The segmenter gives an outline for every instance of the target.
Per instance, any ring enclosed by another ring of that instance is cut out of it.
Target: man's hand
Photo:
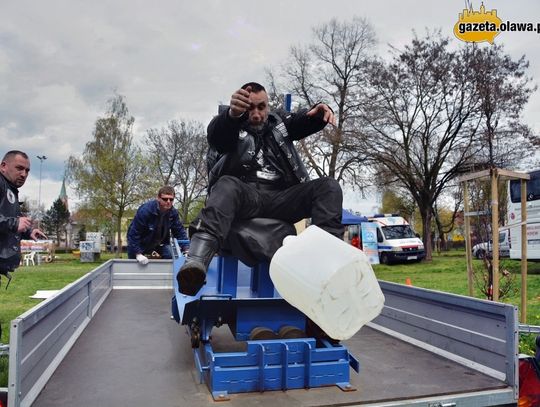
[[[18,233],[22,233],[32,228],[32,219],[28,217],[19,217],[18,220],[18,224],[17,231]]]
[[[248,110],[250,106],[250,100],[249,98],[251,90],[250,86],[245,89],[240,89],[235,92],[231,97],[229,115],[234,118],[238,118]]]
[[[30,237],[34,240],[38,240],[38,238],[47,239],[47,236],[39,229],[33,229],[30,235]]]
[[[308,116],[316,116],[321,115],[323,120],[327,123],[331,124],[335,126],[336,124],[336,120],[333,112],[328,105],[321,103],[319,104],[318,104],[309,111],[307,113]]]
[[[136,260],[142,265],[144,265],[148,264],[149,260],[147,257],[142,254],[137,254],[136,256]]]

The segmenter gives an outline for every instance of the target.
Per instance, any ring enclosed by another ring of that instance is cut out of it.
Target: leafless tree
[[[416,38],[401,52],[395,51],[393,60],[389,63],[379,62],[373,64],[369,81],[369,92],[361,119],[368,124],[366,131],[368,135],[362,147],[376,166],[382,178],[391,180],[409,191],[418,206],[422,220],[423,238],[426,251],[426,259],[430,260],[432,252],[431,237],[431,225],[434,204],[451,180],[457,176],[463,163],[471,159],[476,151],[475,138],[480,119],[478,95],[466,63],[468,58],[467,51],[452,51],[448,49],[448,40],[436,36],[433,40]]]
[[[477,47],[467,46],[451,51],[448,39],[429,33],[424,39],[416,37],[402,52],[394,51],[393,61],[387,63],[380,61],[374,64],[370,76],[369,93],[361,119],[369,124],[363,146],[383,179],[390,179],[410,192],[418,206],[423,225],[423,238],[426,249],[426,258],[431,260],[431,224],[437,201],[443,193],[455,184],[455,179],[461,174],[475,168],[491,166],[481,157],[487,146],[484,131],[487,127],[485,103],[486,99],[477,71],[482,62],[487,65],[488,58],[482,58]],[[525,65],[519,64],[491,72],[485,68],[483,75],[488,75],[519,94],[513,101],[509,97],[508,102],[519,114],[528,98],[529,93],[527,86],[517,87],[514,74],[522,75]],[[500,124],[505,112],[502,104],[493,108],[491,121],[498,115]],[[493,148],[492,163],[501,161],[505,152],[502,148],[495,154]],[[520,123],[514,119],[512,128],[517,129]],[[514,143],[513,139],[504,141],[510,144]]]
[[[498,167],[505,168],[514,166],[525,158],[530,157],[535,150],[534,145],[538,145],[538,139],[527,125],[523,123],[520,116],[530,96],[537,89],[532,84],[531,78],[527,76],[528,62],[524,56],[515,61],[508,55],[504,54],[504,49],[502,45],[495,45],[488,47],[480,47],[472,45],[472,57],[470,68],[475,74],[475,81],[481,102],[480,107],[482,115],[480,134],[483,139],[483,148],[476,160],[488,163],[490,167]]]
[[[205,160],[208,145],[206,139],[204,128],[201,123],[193,121],[180,121],[172,120],[167,126],[160,129],[151,129],[147,131],[146,144],[149,150],[150,158],[160,175],[160,181],[164,184],[170,185],[174,187],[180,202],[179,212],[182,219],[187,222],[194,216],[194,212],[199,206],[206,193],[207,175]]]
[[[373,28],[366,19],[354,18],[348,22],[339,22],[334,19],[313,29],[314,39],[312,44],[305,46],[295,46],[291,48],[289,57],[281,69],[280,75],[269,74],[272,89],[276,92],[281,88],[295,97],[299,108],[308,108],[318,102],[328,103],[334,110],[337,120],[337,127],[327,126],[322,132],[309,138],[302,140],[300,149],[310,170],[320,177],[329,176],[353,186],[363,186],[365,182],[364,156],[357,147],[359,136],[358,128],[354,126],[355,113],[359,106],[360,96],[364,91],[364,79],[371,53],[376,41]],[[276,76],[284,82],[278,85],[275,80]]]

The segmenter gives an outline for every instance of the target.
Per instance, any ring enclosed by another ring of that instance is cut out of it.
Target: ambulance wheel
[[[486,257],[486,253],[485,250],[481,249],[479,249],[476,253],[475,257],[478,259],[484,259]]]
[[[380,262],[385,265],[389,265],[390,263],[390,259],[387,253],[382,253],[380,257]]]

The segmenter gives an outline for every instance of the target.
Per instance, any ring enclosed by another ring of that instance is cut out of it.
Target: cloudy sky
[[[453,37],[452,29],[465,5],[464,0],[392,0],[380,1],[340,0],[275,0],[271,2],[203,0],[191,1],[171,0],[151,2],[139,0],[97,1],[62,0],[34,1],[0,0],[0,155],[11,149],[24,150],[31,156],[32,170],[27,182],[21,189],[21,196],[38,201],[40,162],[36,157],[46,155],[42,168],[41,201],[48,209],[60,192],[65,160],[68,156],[81,154],[87,141],[91,141],[95,120],[104,113],[108,99],[116,92],[125,96],[130,112],[136,119],[136,138],[141,139],[147,129],[160,127],[173,119],[195,119],[206,125],[215,113],[219,102],[228,103],[231,93],[248,80],[265,81],[264,69],[278,66],[285,60],[292,45],[306,44],[312,39],[312,27],[335,19],[349,22],[353,16],[366,17],[374,26],[378,39],[378,54],[386,55],[390,44],[399,48],[411,41],[413,30],[423,36],[425,29],[440,29],[444,35]],[[515,58],[525,54],[530,62],[530,75],[540,83],[540,33],[506,32],[494,39]],[[484,0],[486,10],[495,9],[502,21],[540,23],[540,1],[534,0]],[[525,111],[525,122],[540,132],[540,93],[536,92]],[[344,206],[369,213],[373,210],[373,198],[362,200],[349,193]],[[471,0],[475,10],[479,9],[480,1]]]

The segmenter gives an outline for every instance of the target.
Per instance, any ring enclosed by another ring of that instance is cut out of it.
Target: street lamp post
[[[37,157],[40,161],[39,181],[38,204],[38,228],[41,218],[41,190],[42,172],[42,167],[43,161],[47,159],[48,158],[44,155],[40,156],[38,155]]]

